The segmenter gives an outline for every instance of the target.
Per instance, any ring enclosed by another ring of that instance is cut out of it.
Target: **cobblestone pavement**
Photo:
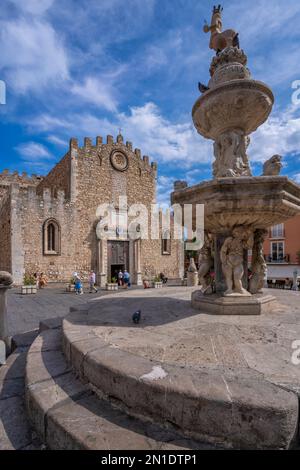
[[[39,322],[48,318],[63,317],[68,313],[71,306],[80,304],[99,297],[113,293],[100,289],[98,293],[88,294],[88,288],[85,288],[85,293],[81,296],[65,292],[65,285],[61,284],[57,285],[49,285],[46,289],[41,290],[35,295],[20,295],[20,288],[13,288],[8,293],[8,311],[10,335],[13,335],[33,330],[39,327]],[[300,313],[300,292],[295,292],[276,289],[271,289],[267,292],[276,296],[280,302],[284,303],[288,300],[288,304],[295,308],[299,307],[299,315]],[[160,295],[166,295],[166,290],[169,296],[178,294],[178,287],[168,287],[154,293]],[[130,291],[141,291],[138,296],[142,295],[143,289],[139,287],[133,287],[128,291],[119,291],[114,294],[118,296],[130,295]]]
[[[20,288],[14,288],[8,291],[8,305],[9,333],[11,336],[33,330],[38,328],[41,320],[57,317],[63,317],[68,313],[71,306],[80,304],[99,297],[105,295],[113,293],[105,290],[99,290],[98,293],[89,294],[86,286],[84,295],[77,295],[74,293],[66,293],[64,284],[55,285],[51,285],[44,289],[38,291],[37,295],[21,295]],[[135,290],[142,288],[132,287]]]

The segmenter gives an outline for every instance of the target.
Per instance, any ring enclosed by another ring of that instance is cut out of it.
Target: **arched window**
[[[60,246],[61,242],[60,227],[58,222],[54,219],[49,219],[44,223],[43,230],[43,251],[44,255],[60,255]]]
[[[164,230],[162,233],[162,254],[165,255],[170,255],[171,253],[171,242],[170,231],[168,230]]]

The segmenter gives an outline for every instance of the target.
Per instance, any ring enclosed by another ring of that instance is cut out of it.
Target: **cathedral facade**
[[[150,229],[152,206],[156,201],[157,165],[146,156],[142,157],[139,149],[133,150],[131,142],[124,143],[120,133],[115,141],[112,136],[107,136],[106,143],[98,136],[94,145],[90,138],[85,138],[83,147],[79,147],[77,139],[71,139],[68,152],[54,168],[44,177],[21,175],[4,170],[0,175],[0,269],[11,272],[16,284],[22,284],[24,275],[39,272],[45,273],[51,281],[68,281],[76,270],[85,280],[90,270],[96,271],[98,285],[103,286],[110,281],[117,271],[126,269],[131,273],[133,283],[140,284],[144,278],[153,278],[162,272],[170,279],[178,279],[183,277],[184,262],[183,241],[174,238],[171,227],[165,230],[162,225],[160,215],[158,234],[155,238],[151,237]],[[123,218],[130,222],[130,215],[141,216],[138,211],[131,211],[137,204],[145,208],[143,230],[137,224],[136,231],[142,231],[145,235],[145,225],[149,236],[129,236],[128,228],[112,230],[105,227],[106,214],[100,210],[103,205],[115,208],[119,221]]]

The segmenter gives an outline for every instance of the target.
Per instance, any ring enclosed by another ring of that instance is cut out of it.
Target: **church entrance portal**
[[[116,240],[118,241],[108,241],[108,274],[109,278],[115,277],[117,272],[121,269],[122,271],[126,269],[126,270],[130,271],[129,264],[129,241],[122,241]]]

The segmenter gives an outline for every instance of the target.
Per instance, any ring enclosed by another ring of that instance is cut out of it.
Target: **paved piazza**
[[[38,329],[40,321],[51,318],[59,317],[63,317],[68,313],[71,306],[81,305],[94,298],[98,298],[109,293],[108,291],[102,290],[97,293],[88,294],[88,287],[85,287],[83,295],[76,295],[73,293],[66,293],[64,284],[51,284],[46,288],[38,291],[37,295],[21,295],[20,288],[14,288],[8,291],[8,311],[9,331],[10,335],[13,335]]]
[[[157,290],[124,292],[105,297],[99,303],[96,298],[92,301],[88,316],[88,324],[95,334],[111,346],[152,360],[175,365],[190,366],[194,368],[209,367],[249,368],[263,374],[266,379],[286,387],[300,394],[300,365],[292,365],[292,342],[300,339],[300,293],[277,290],[268,291],[275,295],[278,301],[271,313],[259,316],[218,316],[205,314],[191,308],[189,299],[194,288],[169,288]],[[142,310],[142,322],[137,326],[132,324],[131,316],[137,308]]]
[[[292,345],[293,341],[300,340],[300,293],[275,289],[265,291],[276,296],[278,302],[271,313],[259,316],[218,316],[205,314],[191,308],[190,303],[191,292],[196,288],[176,287],[168,287],[161,289],[120,291],[112,294],[102,290],[97,294],[86,294],[79,296],[64,292],[62,286],[50,287],[31,296],[22,296],[17,289],[12,289],[8,296],[9,321],[10,335],[20,333],[38,328],[39,321],[49,318],[66,316],[71,306],[78,306],[90,301],[89,324],[93,326],[93,333],[114,347],[138,355],[165,363],[196,367],[211,366],[223,366],[237,368],[251,368],[263,374],[269,379],[278,384],[289,384],[294,391],[300,391],[300,366],[293,365],[291,360],[293,352]],[[132,323],[132,314],[139,309],[143,312],[141,323],[137,326]]]

